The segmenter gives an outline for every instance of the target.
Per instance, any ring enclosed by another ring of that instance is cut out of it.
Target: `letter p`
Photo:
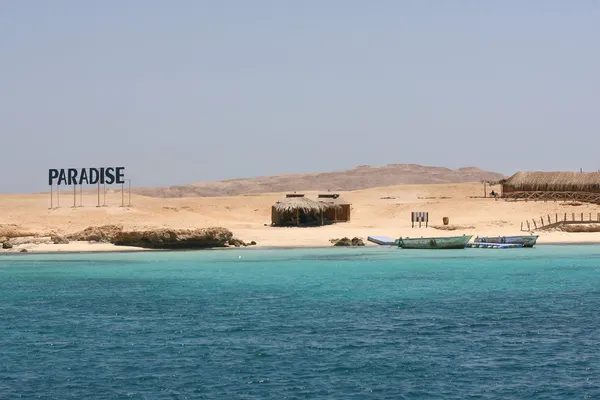
[[[53,184],[53,180],[59,177],[59,171],[56,169],[49,169],[49,185],[52,186]]]

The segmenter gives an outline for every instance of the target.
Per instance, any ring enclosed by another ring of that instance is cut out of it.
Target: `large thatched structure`
[[[324,221],[324,217],[323,213],[330,207],[327,204],[309,199],[302,194],[288,194],[285,198],[275,203],[272,207],[272,225],[277,226],[300,226],[323,225]]]
[[[596,202],[600,201],[600,172],[519,172],[502,182],[502,196],[507,199],[542,200],[574,200],[590,202]]]
[[[328,208],[324,213],[324,217],[325,221],[336,223],[339,222],[350,222],[351,205],[350,203],[340,198],[338,193],[327,193],[325,194],[319,194],[317,200],[321,202],[326,204]]]

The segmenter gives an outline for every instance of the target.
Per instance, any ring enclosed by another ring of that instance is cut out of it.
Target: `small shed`
[[[285,198],[275,203],[272,207],[272,226],[319,226],[324,224],[324,213],[328,208],[327,204],[307,198],[302,194],[287,194]]]
[[[335,193],[327,193],[323,194],[319,194],[317,200],[329,206],[324,213],[324,219],[325,223],[350,222],[351,210],[351,204],[348,202],[341,199],[339,194]]]

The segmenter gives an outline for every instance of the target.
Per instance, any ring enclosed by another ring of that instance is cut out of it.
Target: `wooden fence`
[[[561,214],[555,213],[554,215],[548,214],[545,216],[541,216],[537,219],[528,220],[521,223],[521,231],[530,231],[533,229],[546,228],[561,223],[600,223],[600,213],[593,214],[592,212],[586,213],[580,212],[582,213],[567,213]],[[554,217],[554,220],[551,218]],[[593,219],[594,215],[595,219]]]

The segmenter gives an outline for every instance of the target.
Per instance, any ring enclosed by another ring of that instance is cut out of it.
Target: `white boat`
[[[475,238],[474,243],[487,243],[510,244],[520,244],[524,247],[533,247],[536,243],[538,235],[525,235],[521,236],[499,236],[477,237]]]

